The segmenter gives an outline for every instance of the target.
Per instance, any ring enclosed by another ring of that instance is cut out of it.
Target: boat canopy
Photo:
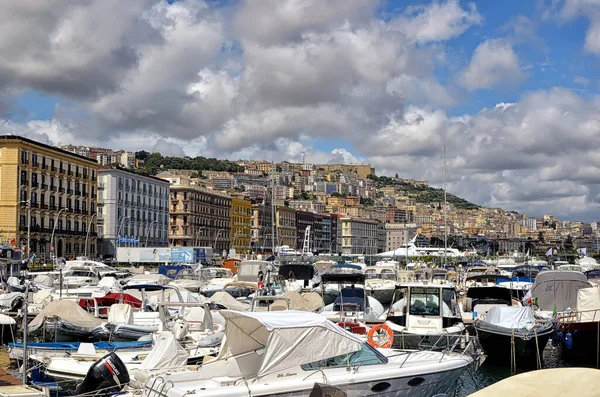
[[[354,271],[346,269],[335,269],[331,268],[330,271],[321,275],[321,279],[323,284],[328,283],[343,283],[364,284],[366,276],[362,272]]]
[[[262,272],[265,277],[267,272],[270,269],[274,269],[273,265],[269,262],[265,261],[253,260],[249,260],[240,262],[236,275],[238,281],[256,282],[258,277],[259,271],[263,271]]]
[[[29,331],[33,332],[42,327],[47,317],[55,317],[60,318],[63,323],[73,328],[75,328],[90,332],[96,327],[104,322],[100,319],[95,317],[80,307],[77,301],[70,300],[56,300],[49,303],[32,321],[29,325]]]
[[[297,280],[311,280],[314,275],[314,268],[312,265],[304,264],[284,264],[279,267],[278,274],[286,279],[291,277]]]
[[[315,293],[307,293],[305,299],[305,294],[301,294],[296,291],[288,291],[281,297],[289,299],[289,310],[296,310],[308,312],[312,312],[320,308],[324,307],[323,301],[319,294]],[[274,311],[277,310],[285,310],[287,309],[285,300],[280,299],[270,305],[270,310]]]
[[[328,320],[326,317],[313,313],[298,311],[252,312],[242,312],[223,310],[221,314],[227,321],[224,339],[217,359],[222,360],[235,356],[264,348],[264,356],[257,374],[258,377],[274,372],[310,363],[327,358],[339,356],[359,351],[364,343],[361,339]]]
[[[534,298],[538,298],[538,305],[541,310],[550,311],[556,310],[562,311],[568,308],[575,308],[577,304],[577,291],[583,288],[592,287],[583,273],[575,271],[570,271],[550,270],[541,272],[535,277],[535,281],[528,295]]]
[[[489,309],[487,313],[485,321],[493,325],[511,329],[532,329],[535,325],[535,321],[533,312],[530,306],[496,306]]]
[[[600,321],[600,289],[597,287],[584,288],[577,290],[577,309],[580,315],[577,321],[584,322],[596,322]]]

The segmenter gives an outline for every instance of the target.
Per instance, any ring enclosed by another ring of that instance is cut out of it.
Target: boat
[[[82,309],[76,301],[69,299],[63,299],[50,302],[31,322],[28,326],[28,330],[30,334],[46,339],[50,339],[56,342],[89,341],[93,330],[102,324],[102,320],[93,315]]]
[[[365,276],[362,270],[335,266],[321,276],[321,292],[324,302],[327,303],[325,296],[329,286],[337,289],[338,295],[332,303],[326,305],[320,314],[327,317],[332,321],[348,321],[372,323],[384,323],[386,315],[383,305],[373,297],[367,295],[364,288],[365,280]]]
[[[528,367],[543,366],[543,351],[554,330],[551,320],[536,320],[531,307],[509,306],[497,306],[490,308],[486,315],[478,317],[473,324],[480,342],[487,356],[487,360],[498,363],[505,363],[510,362],[511,366]]]
[[[367,395],[427,397],[448,391],[460,375],[474,360],[470,356],[451,353],[443,354],[439,352],[407,352],[384,349],[377,350],[350,333],[317,314],[295,311],[261,312],[238,312],[225,310],[220,312],[227,320],[226,333],[220,354],[216,359],[205,363],[197,369],[153,376],[147,380],[142,395],[148,397],[177,397],[185,395],[220,397],[233,396],[308,396],[316,383],[324,383],[335,388],[341,388],[351,397]]]
[[[588,281],[583,273],[575,271],[548,270],[539,273],[536,277],[533,286],[523,299],[523,301],[529,304],[535,304],[544,315],[551,317],[554,313],[566,311],[577,307],[577,291],[583,288],[587,288],[592,286]]]
[[[27,349],[28,355],[32,355],[36,354],[43,355],[47,357],[63,357],[78,351],[81,344],[80,342],[35,342],[27,344]],[[148,350],[152,348],[152,341],[136,341],[134,342],[94,342],[93,345],[96,351],[100,353],[125,349],[130,350],[139,348],[141,350],[147,349]],[[23,343],[8,343],[8,353],[11,360],[23,361]]]
[[[312,264],[304,263],[287,263],[279,266],[278,273],[280,279],[284,280],[285,287],[285,291],[293,291],[300,292],[303,290],[309,290],[318,285],[321,280],[319,275]]]
[[[100,280],[100,276],[94,267],[88,266],[71,266],[67,271],[63,273],[62,282],[62,288],[71,289],[87,286],[96,286]],[[61,284],[59,279],[55,281],[55,286],[60,288]]]
[[[403,349],[444,349],[454,344],[465,332],[465,327],[463,323],[457,298],[457,292],[455,287],[449,284],[427,283],[408,283],[397,285],[394,296],[394,304],[389,308],[385,324],[388,328],[386,332],[393,332],[391,347]]]
[[[544,369],[522,373],[504,379],[482,389],[470,395],[470,397],[491,397],[515,395],[521,397],[535,397],[539,396],[550,397],[596,397],[600,388],[600,370],[588,368],[553,368],[551,369]]]
[[[600,269],[592,269],[594,270],[589,270],[584,273],[587,279],[591,284],[596,285],[600,285]]]
[[[365,284],[365,289],[370,296],[372,296],[382,304],[389,304],[392,300],[397,280],[396,270],[399,266],[398,262],[390,261],[384,262],[377,262],[375,266],[368,267],[363,271],[366,277]]]
[[[593,258],[591,257],[585,256],[581,258],[580,258],[575,261],[575,263],[581,267],[584,272],[591,270],[598,269],[598,265],[597,261]]]

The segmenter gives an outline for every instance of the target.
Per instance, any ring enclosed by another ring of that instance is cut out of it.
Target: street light
[[[132,219],[128,216],[124,216],[121,221],[118,229],[115,243],[116,247],[119,247],[120,239],[120,235],[123,224],[126,219]]]
[[[216,249],[217,240],[219,235],[221,231],[224,231],[224,229],[219,229],[216,234],[215,236],[215,240],[213,248],[214,247]]]
[[[58,218],[63,211],[68,210],[68,208],[64,207],[66,208],[61,208],[57,214],[55,216],[52,233],[51,236],[51,245],[53,249],[54,255],[55,268],[57,265],[57,260],[56,247],[53,240],[56,227],[58,220]]]
[[[146,236],[145,245],[143,246],[147,247],[148,243],[148,241],[149,233],[151,229],[154,224],[158,224],[158,221],[154,220],[156,221],[153,221],[147,226],[146,231]]]
[[[84,257],[87,258],[87,254],[88,240],[91,224],[92,221],[95,216],[96,218],[98,214],[96,211],[89,220],[87,230],[85,242]]]
[[[203,229],[206,229],[206,226],[201,226],[197,232],[196,235],[194,243],[194,246],[197,246],[198,242],[198,238],[200,233]]]

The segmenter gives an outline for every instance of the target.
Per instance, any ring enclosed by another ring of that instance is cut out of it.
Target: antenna
[[[304,149],[301,154],[302,154],[302,163],[305,164],[306,151]]]

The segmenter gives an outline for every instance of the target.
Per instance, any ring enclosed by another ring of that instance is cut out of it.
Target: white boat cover
[[[261,312],[241,312],[224,310],[220,312],[227,320],[225,335],[218,359],[226,359],[230,357],[260,349],[265,348],[264,356],[257,376],[263,376],[267,374],[328,358],[351,353],[360,350],[363,340],[331,322],[325,317],[314,313],[295,311]]]
[[[142,362],[139,368],[141,370],[152,370],[164,368],[179,368],[187,364],[188,353],[178,342],[173,333],[165,331],[155,334],[154,338],[152,351],[148,355]]]
[[[127,285],[153,284],[160,285],[166,285],[170,283],[171,279],[161,274],[153,273],[155,274],[139,274],[135,275],[128,280]]]
[[[47,306],[53,299],[51,292],[46,290],[42,290],[35,292],[33,295],[33,303],[42,307],[42,308]]]
[[[301,294],[310,312],[311,311],[318,311],[316,310],[321,309],[324,307],[324,303],[323,299],[321,295],[315,292],[306,292]]]
[[[15,299],[20,298],[18,297],[24,298],[25,294],[18,292],[10,292],[8,293],[0,294],[0,308],[11,308]]]
[[[501,327],[512,329],[527,329],[529,330],[535,327],[535,321],[532,309],[528,306],[521,307],[513,306],[493,306],[487,313],[485,322]]]
[[[289,310],[297,310],[301,311],[312,312],[324,306],[323,301],[317,293],[309,293],[311,294],[307,299],[302,295],[295,291],[289,291],[283,294],[283,298],[288,298],[290,305]],[[276,311],[279,310],[287,310],[287,302],[283,300],[277,300],[270,305],[270,310]],[[313,295],[320,299],[320,303],[315,299]]]
[[[578,321],[583,322],[595,322],[600,321],[600,288],[596,287],[585,288],[578,290],[577,297],[577,309],[579,313]]]
[[[227,308],[227,309],[241,311],[246,311],[249,309],[250,305],[244,303],[237,300],[232,296],[228,293],[224,291],[219,291],[211,296],[210,300]]]
[[[35,286],[49,288],[53,287],[54,283],[54,279],[50,276],[43,274],[42,275],[38,275],[34,278],[33,283]]]
[[[533,298],[538,298],[538,303],[540,310],[548,311],[552,311],[556,308],[557,311],[563,311],[568,308],[572,308],[576,307],[577,301],[577,291],[582,288],[587,288],[591,286],[583,273],[574,271],[543,271],[538,274],[535,279],[534,284],[527,295]]]
[[[70,300],[56,300],[49,303],[32,321],[29,325],[29,330],[32,332],[36,330],[42,326],[46,317],[54,316],[59,318],[67,325],[90,332],[96,327],[102,324],[102,320],[95,317],[80,307],[77,302]]]
[[[121,291],[121,286],[118,281],[115,277],[106,276],[101,279],[98,284],[98,287],[107,287],[109,290],[114,291]]]
[[[9,316],[8,315],[0,314],[0,325],[14,325],[16,324],[16,320]]]
[[[112,304],[109,310],[107,321],[112,324],[126,324],[130,325],[134,324],[133,310],[131,306],[127,304]]]

